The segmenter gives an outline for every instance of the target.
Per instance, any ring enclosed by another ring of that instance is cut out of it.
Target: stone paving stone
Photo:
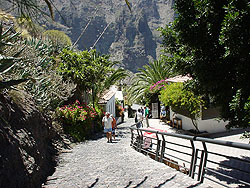
[[[100,188],[105,187],[115,188],[142,187],[150,188],[165,187],[181,188],[182,187],[209,187],[208,185],[200,184],[186,175],[152,159],[136,151],[130,147],[130,133],[129,126],[133,123],[133,119],[128,119],[128,121],[118,126],[117,134],[119,134],[113,143],[108,143],[105,137],[101,138],[97,140],[93,140],[78,144],[71,151],[63,153],[59,156],[59,163],[54,174],[48,178],[46,184],[42,186],[45,188],[53,188],[57,187],[59,188],[92,187]]]

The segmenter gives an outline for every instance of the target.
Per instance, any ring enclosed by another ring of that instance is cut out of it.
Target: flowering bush
[[[160,89],[165,87],[166,84],[167,86],[167,81],[163,79],[157,82],[152,84],[149,90],[154,93],[155,92],[159,91]]]
[[[81,141],[85,139],[85,138],[91,131],[92,120],[93,120],[98,117],[98,114],[94,108],[85,104],[79,104],[81,103],[77,100],[72,104],[66,105],[63,107],[57,108],[57,113],[63,125],[65,132],[68,133],[79,141]]]
[[[88,118],[89,119],[94,119],[97,115],[97,113],[93,107],[91,107],[86,104],[80,105],[80,103],[77,99],[76,102],[74,104],[66,105],[65,106],[58,109],[59,115],[63,120],[64,118],[65,123],[74,124],[78,122],[79,121],[84,121]]]

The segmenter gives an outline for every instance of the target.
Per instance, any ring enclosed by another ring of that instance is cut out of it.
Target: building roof
[[[187,75],[185,76],[177,75],[179,76],[174,76],[176,77],[166,79],[166,81],[171,82],[185,82],[192,79],[191,77]]]
[[[116,92],[109,90],[108,90],[104,92],[101,96],[98,103],[101,104],[105,104],[114,96]]]

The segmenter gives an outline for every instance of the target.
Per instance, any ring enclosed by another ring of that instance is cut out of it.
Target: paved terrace
[[[105,187],[129,188],[136,187],[155,188],[159,187],[178,188],[205,187],[209,187],[206,183],[200,184],[186,175],[161,163],[155,161],[149,157],[142,154],[136,151],[130,147],[130,133],[129,126],[134,123],[132,119],[128,119],[126,122],[120,125],[117,132],[118,136],[116,140],[112,143],[108,143],[105,137],[83,143],[77,145],[71,150],[66,151],[59,156],[59,163],[54,174],[48,178],[46,184],[42,187],[49,188],[59,188],[96,187],[94,188]],[[154,124],[154,122],[150,122],[150,124]]]
[[[245,150],[229,147],[212,144],[207,143],[206,145],[208,149],[208,151],[212,152],[226,155],[236,157],[250,161],[250,150]],[[239,184],[239,182],[235,181],[208,173],[206,177],[210,179],[206,179],[205,177],[204,184],[214,187],[218,188],[223,187],[223,188],[228,187],[232,188],[235,187],[249,187]],[[211,134],[210,137],[216,140],[221,140],[241,143],[248,144],[248,139],[239,139],[243,132],[240,130],[235,130],[233,131],[225,132],[223,133]],[[222,157],[215,155],[208,154],[209,160],[217,162],[221,164],[228,165],[250,172],[250,164],[242,163],[240,161],[232,160],[227,159],[229,158]],[[214,164],[208,162],[207,167],[214,169],[218,172],[229,175],[234,178],[239,180],[243,180],[250,183],[250,179],[249,174],[240,173],[235,170],[230,170]],[[157,119],[149,119],[150,128],[151,127],[162,130],[166,130],[167,132],[172,133],[185,134],[185,131],[176,129],[169,126],[165,123]],[[174,137],[170,137],[166,137],[168,142],[178,143],[183,145],[190,146],[190,142],[187,140]],[[168,150],[168,154],[190,161],[192,157],[189,157],[180,153]],[[168,145],[168,147],[171,147],[179,151],[190,153],[190,150],[179,146]],[[184,162],[187,168],[190,164],[182,161],[175,158],[169,157],[177,162],[182,165]],[[202,144],[199,142],[195,142],[195,147],[202,149]],[[214,180],[221,183],[220,184],[214,183]],[[195,175],[195,180],[197,177]]]

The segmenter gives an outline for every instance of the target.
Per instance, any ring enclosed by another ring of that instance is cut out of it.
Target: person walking
[[[112,142],[112,134],[111,136],[112,128],[112,122],[113,120],[111,116],[110,118],[110,113],[108,112],[106,112],[105,115],[102,120],[102,124],[104,128],[104,133],[106,133],[106,135],[108,142],[107,140],[108,144],[110,142]]]
[[[148,116],[149,118],[149,111],[147,107],[144,107],[145,115],[146,122],[146,126],[149,127]]]
[[[112,132],[113,140],[115,140],[115,129],[117,129],[116,119],[114,118],[112,114],[110,115],[112,119]]]
[[[136,114],[137,115],[138,123],[137,128],[143,127],[142,120],[143,122],[143,116],[141,112],[141,109],[139,108]]]
[[[141,112],[143,117],[144,117],[144,110],[142,106],[141,108]]]

